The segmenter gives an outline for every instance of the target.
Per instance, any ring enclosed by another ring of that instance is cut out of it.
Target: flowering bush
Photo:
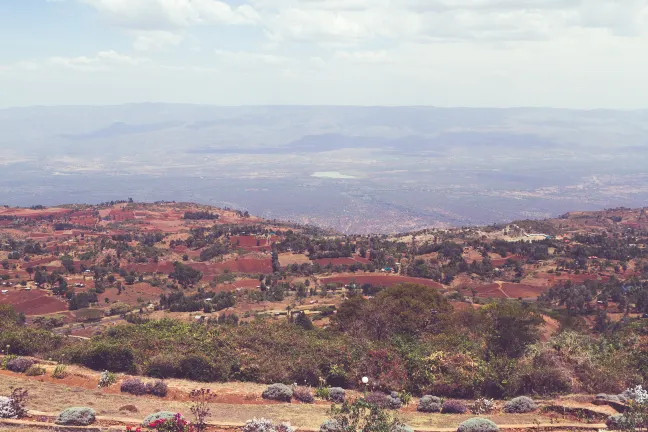
[[[143,420],[142,425],[143,426],[147,427],[151,424],[158,420],[163,419],[170,419],[175,417],[176,413],[171,412],[167,411],[160,411],[149,415]]]
[[[634,401],[641,404],[648,403],[648,390],[643,389],[642,385],[638,385],[633,388],[629,388],[624,391],[620,396],[630,401]]]
[[[193,425],[185,420],[180,413],[176,413],[172,418],[161,418],[149,424],[148,426],[150,429],[154,429],[159,432],[193,432],[194,430]]]
[[[10,398],[2,396],[0,396],[0,418],[7,418],[11,419],[13,418],[17,418],[17,415],[15,411],[11,402]]]
[[[471,413],[479,415],[486,414],[491,412],[495,409],[495,405],[493,399],[479,398],[470,406]]]
[[[34,361],[30,359],[22,357],[18,357],[11,360],[7,362],[6,368],[11,371],[15,372],[22,373],[26,372],[34,363]]]
[[[295,432],[295,428],[294,428],[288,423],[283,423],[279,424],[275,423],[271,420],[263,418],[255,418],[251,420],[248,420],[243,428],[243,432]]]
[[[102,372],[99,379],[98,384],[98,388],[102,388],[111,386],[111,385],[115,384],[117,379],[115,374],[110,372],[106,370],[106,371]]]
[[[162,380],[158,380],[153,383],[146,383],[146,389],[149,394],[160,397],[165,397],[168,391],[168,387],[166,383]]]
[[[128,393],[139,396],[139,395],[143,395],[147,393],[147,388],[145,384],[141,380],[134,378],[124,380],[121,384],[120,389],[121,393],[122,392]]]

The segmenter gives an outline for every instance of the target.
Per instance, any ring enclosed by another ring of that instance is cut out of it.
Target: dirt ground
[[[151,413],[162,410],[180,412],[190,417],[190,402],[179,396],[201,384],[170,380],[169,396],[162,398],[143,396],[136,396],[120,393],[117,385],[107,389],[95,389],[96,378],[83,374],[80,378],[74,375],[56,383],[50,376],[30,378],[21,375],[3,372],[0,376],[0,395],[9,394],[12,388],[21,387],[29,391],[30,399],[27,405],[28,409],[49,413],[57,413],[70,406],[88,406],[94,408],[98,415],[103,417],[140,419]],[[328,404],[324,402],[313,404],[289,403],[271,403],[260,398],[260,394],[264,386],[250,383],[233,383],[215,384],[204,384],[220,395],[232,395],[238,394],[240,403],[211,403],[212,416],[209,422],[226,425],[242,425],[249,419],[256,417],[270,418],[276,421],[288,421],[298,428],[317,428],[327,417]],[[403,421],[415,428],[456,428],[462,421],[475,416],[470,414],[462,415],[425,414],[415,412],[414,404],[397,413]],[[558,424],[570,421],[556,416],[552,417],[538,413],[509,415],[497,413],[489,417],[499,425],[530,424]],[[126,405],[133,405],[138,409],[136,413],[119,410]],[[70,368],[71,373],[80,369]],[[225,396],[225,400],[236,400]]]

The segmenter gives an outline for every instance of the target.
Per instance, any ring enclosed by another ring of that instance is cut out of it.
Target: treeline
[[[185,296],[184,292],[176,292],[168,295],[161,293],[160,300],[160,308],[175,312],[190,312],[203,311],[206,313],[216,312],[227,308],[232,307],[236,304],[236,298],[234,294],[230,292],[200,292],[190,296]]]
[[[188,211],[184,213],[183,219],[190,220],[216,220],[220,217],[218,214],[207,211],[199,211],[191,212],[193,211]]]

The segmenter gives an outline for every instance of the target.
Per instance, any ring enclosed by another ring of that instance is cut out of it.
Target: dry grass
[[[140,397],[117,393],[109,393],[104,390],[93,390],[39,381],[18,376],[3,375],[0,380],[0,395],[9,394],[12,388],[21,387],[28,389],[30,396],[28,408],[39,412],[57,413],[70,406],[88,406],[94,408],[99,416],[115,418],[142,418],[149,414],[160,410],[175,411],[189,414],[189,402],[149,397]],[[210,422],[226,425],[242,425],[245,421],[254,417],[265,417],[280,421],[288,421],[299,428],[317,428],[327,417],[328,406],[320,404],[311,405],[305,404],[228,404],[220,403],[211,405],[212,416]],[[422,414],[408,410],[398,414],[403,421],[415,428],[454,428],[461,422],[473,416],[470,415]],[[536,414],[516,415],[498,414],[490,417],[498,424],[533,424],[537,421],[544,423],[551,423],[549,417]],[[257,393],[263,386],[245,383],[209,384],[215,392]],[[120,412],[119,408],[126,405],[135,405],[139,413]],[[174,381],[171,385],[189,389],[189,383],[182,384]]]

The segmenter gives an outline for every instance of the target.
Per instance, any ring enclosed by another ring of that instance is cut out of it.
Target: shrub
[[[102,372],[99,379],[98,384],[98,388],[101,388],[108,387],[116,383],[117,379],[116,375],[106,370],[106,371]]]
[[[134,378],[130,378],[125,380],[121,383],[120,390],[122,392],[128,393],[139,396],[147,394],[147,387],[141,380]]]
[[[17,415],[13,407],[13,405],[9,397],[0,396],[0,418],[17,418]]]
[[[167,384],[163,380],[158,380],[153,383],[147,383],[146,386],[147,393],[156,396],[161,397],[166,397],[168,390]]]
[[[333,402],[336,403],[345,403],[346,393],[344,389],[340,387],[332,387],[328,389],[328,399]]]
[[[277,383],[269,386],[264,390],[262,394],[262,398],[272,400],[282,401],[286,402],[290,402],[293,395],[293,391],[286,384]]]
[[[224,368],[211,362],[208,358],[200,355],[192,355],[181,360],[180,365],[181,374],[185,378],[192,380],[204,382],[217,381],[221,381],[226,379],[228,375]]]
[[[319,430],[321,432],[344,432],[345,428],[340,422],[335,419],[329,419],[322,423]]]
[[[297,400],[304,403],[314,403],[314,399],[315,399],[312,392],[310,388],[306,387],[297,387],[293,392],[293,397]]]
[[[420,398],[417,408],[417,411],[422,412],[430,413],[437,412],[441,412],[441,404],[442,402],[440,398],[435,396],[430,395],[426,395]]]
[[[456,400],[446,400],[442,405],[441,412],[445,414],[463,414],[467,412],[467,408],[463,402]]]
[[[87,350],[83,350],[73,353],[71,357],[73,362],[82,364],[94,370],[108,370],[118,372],[130,372],[134,370],[134,356],[131,348],[124,344],[112,343],[105,343],[93,343]]]
[[[30,367],[34,365],[35,362],[33,360],[23,357],[18,357],[8,361],[7,365],[7,369],[14,372],[23,373],[27,371]]]
[[[24,373],[28,376],[38,376],[45,375],[46,373],[46,369],[40,366],[34,365],[33,365]]]
[[[193,403],[190,409],[196,420],[195,424],[197,432],[202,432],[207,428],[206,420],[211,414],[209,403],[213,401],[218,396],[209,389],[203,388],[192,390],[189,396]]]
[[[26,405],[28,397],[28,391],[21,388],[15,388],[7,399],[8,399],[8,408],[3,409],[5,412],[12,415],[13,418],[21,418],[26,416],[27,412]]]
[[[143,420],[142,425],[146,427],[147,427],[151,424],[154,423],[159,420],[173,419],[176,415],[177,414],[172,412],[166,411],[160,411],[149,415]]]
[[[388,396],[387,394],[380,392],[371,392],[365,397],[365,401],[370,404],[376,406],[380,408],[387,408],[388,402],[387,400]]]
[[[472,418],[461,423],[458,428],[456,432],[498,432],[499,430],[498,426],[490,420],[482,418],[476,417],[478,418]]]
[[[606,425],[608,429],[613,430],[620,430],[625,422],[625,417],[621,414],[615,414],[610,416],[606,419]]]
[[[62,364],[58,364],[55,368],[52,374],[52,377],[58,379],[62,379],[66,377],[67,375],[66,369],[66,365]]]
[[[321,399],[325,400],[329,400],[330,395],[330,391],[328,387],[318,386],[315,392],[315,396]]]
[[[193,426],[183,418],[181,414],[177,412],[173,417],[169,418],[159,419],[152,422],[148,424],[147,428],[155,429],[159,432],[194,432]]]
[[[391,392],[391,394],[387,396],[386,401],[386,408],[397,410],[401,408],[402,406],[402,402],[397,392]]]
[[[73,407],[67,409],[60,413],[59,417],[55,420],[55,424],[61,425],[87,426],[95,422],[95,412],[92,408],[86,407]]]
[[[538,408],[534,401],[529,397],[525,396],[521,396],[508,401],[505,405],[503,409],[505,413],[527,413],[535,411]]]
[[[182,376],[181,361],[179,357],[171,355],[165,355],[161,354],[151,358],[145,368],[145,375],[155,378],[164,379]]]
[[[401,423],[396,423],[391,426],[390,431],[391,432],[414,432],[414,430],[409,426],[405,424]]]
[[[471,413],[479,415],[486,414],[491,412],[495,409],[495,405],[493,399],[482,398],[478,398],[470,407]]]
[[[247,421],[242,430],[244,432],[295,432],[296,429],[292,427],[289,423],[280,423],[282,424],[275,423],[271,420],[263,418],[256,418]]]

